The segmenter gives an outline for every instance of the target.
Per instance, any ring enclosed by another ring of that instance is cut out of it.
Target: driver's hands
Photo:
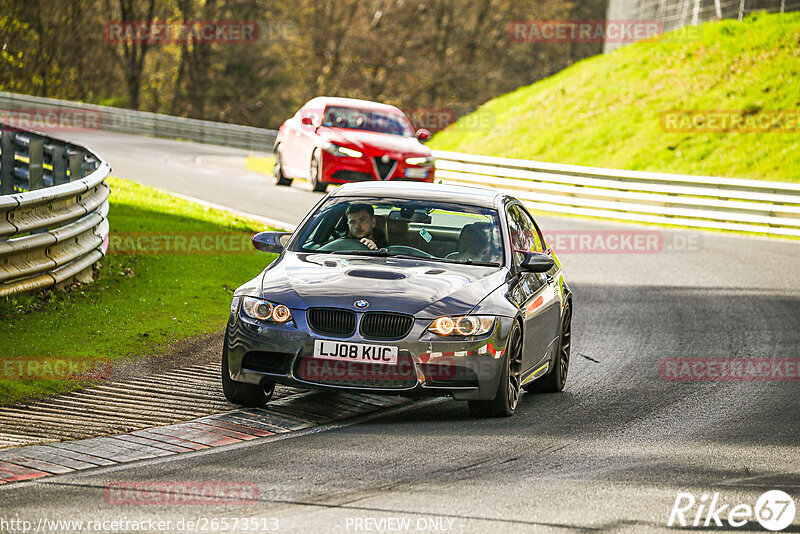
[[[361,241],[360,242],[366,246],[371,250],[377,250],[378,248],[376,244],[371,240],[367,238],[363,238],[359,240]]]

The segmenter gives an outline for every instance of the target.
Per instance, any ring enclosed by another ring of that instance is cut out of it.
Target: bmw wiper
[[[386,257],[417,260],[435,260],[435,258],[430,258],[390,251],[385,248],[374,250],[365,250],[343,251],[335,251],[338,253],[353,255],[360,255],[374,257]]]
[[[334,251],[341,254],[358,255],[371,256],[386,257],[391,256],[395,256],[396,254],[389,251],[385,248],[374,250],[340,250]]]
[[[457,260],[449,259],[440,259],[439,261],[450,263],[471,265],[482,266],[487,266],[498,267],[501,265],[497,262],[490,262],[478,261],[470,259]]]

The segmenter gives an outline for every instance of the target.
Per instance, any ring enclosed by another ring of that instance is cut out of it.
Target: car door
[[[298,151],[300,147],[299,139],[300,133],[300,117],[303,110],[302,107],[293,117],[286,121],[285,126],[285,135],[281,144],[281,155],[283,168],[286,175],[295,178],[299,178],[304,177],[303,172],[299,165],[300,160],[298,156]]]
[[[563,308],[563,294],[561,264],[553,250],[547,244],[543,233],[536,222],[523,206],[521,207],[532,221],[536,234],[536,242],[537,252],[542,252],[550,256],[554,261],[553,267],[545,273],[548,295],[551,298],[550,303],[544,311],[547,331],[551,333],[551,338],[548,350],[548,355],[552,356],[556,350],[561,331],[561,312]]]
[[[554,282],[549,281],[547,273],[534,273],[517,270],[517,283],[514,290],[517,294],[518,304],[523,313],[525,325],[524,334],[523,380],[528,372],[533,370],[551,355],[553,334],[560,318],[560,303],[554,291]],[[509,205],[508,214],[509,233],[512,250],[517,251],[544,252],[544,241],[533,220],[520,204]],[[515,252],[513,260],[515,268],[519,266],[522,256]]]

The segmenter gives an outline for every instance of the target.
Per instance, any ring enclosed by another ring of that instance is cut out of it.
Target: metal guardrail
[[[698,228],[744,231],[783,236],[800,236],[800,184],[616,170],[436,151],[438,178],[445,182],[486,187],[507,191],[520,199],[533,209],[557,213]],[[4,110],[51,109],[99,113],[97,129],[194,140],[220,145],[267,151],[272,149],[277,131],[204,121],[0,92],[0,118]]]
[[[744,231],[783,236],[800,236],[800,184],[606,169],[436,151],[437,178],[446,183],[486,187],[506,191],[520,199],[532,209],[557,213],[699,228]]]
[[[76,280],[87,281],[91,279],[92,268],[105,254],[109,226],[107,219],[110,189],[104,182],[110,171],[108,164],[87,148],[37,132],[26,131],[0,124],[2,133],[0,151],[0,296],[42,289],[55,285],[64,285]]]
[[[4,92],[0,92],[0,122],[4,114],[14,123],[24,127],[28,124],[36,124],[40,121],[51,122],[56,126],[66,118],[67,127],[72,128],[110,131],[158,137],[182,139],[224,146],[271,152],[278,131],[239,125],[185,118],[146,112],[24,95]],[[70,121],[76,112],[82,113],[79,121]]]

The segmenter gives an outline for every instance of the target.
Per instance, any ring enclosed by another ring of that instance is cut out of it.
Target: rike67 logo
[[[771,490],[762,494],[757,500],[754,506],[744,503],[733,505],[729,503],[724,503],[717,491],[711,496],[704,492],[698,500],[693,494],[685,492],[678,492],[667,523],[668,527],[685,527],[689,526],[698,527],[723,527],[725,522],[731,527],[737,528],[745,526],[751,527],[754,519],[764,528],[771,531],[781,531],[790,525],[794,519],[796,511],[795,503],[792,497],[780,490]]]

